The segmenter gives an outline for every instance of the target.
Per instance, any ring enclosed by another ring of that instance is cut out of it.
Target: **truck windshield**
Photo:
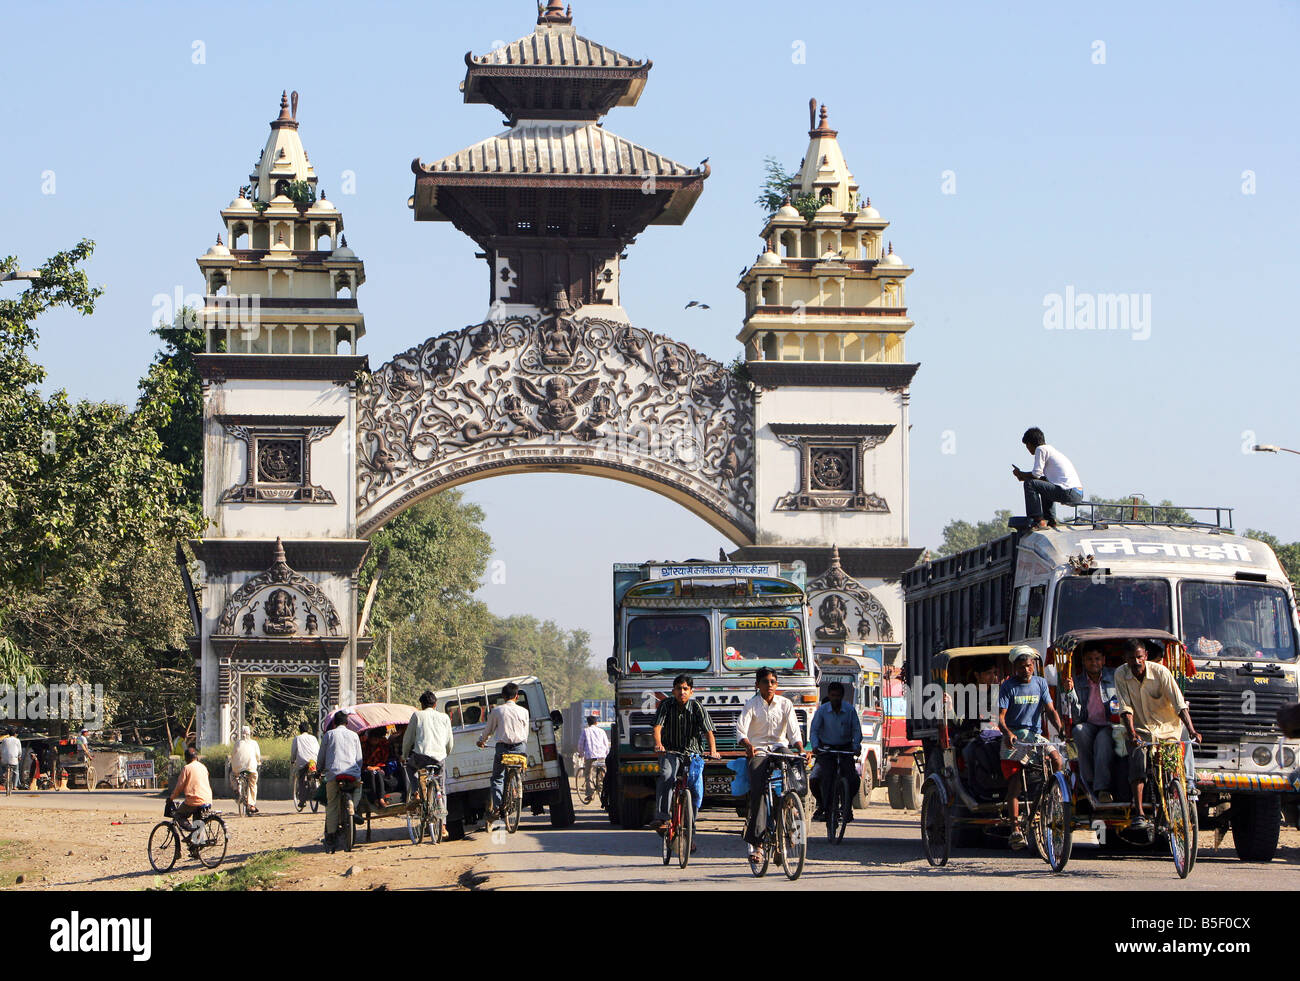
[[[1179,586],[1184,642],[1193,658],[1220,655],[1231,658],[1292,660],[1297,653],[1286,594],[1279,588],[1241,583],[1217,583],[1184,581]]]
[[[1129,628],[1170,630],[1172,625],[1170,585],[1164,580],[1108,577],[1079,577],[1063,578],[1058,588],[1055,637],[1076,629],[1097,628]]]
[[[706,615],[645,615],[633,617],[628,623],[627,632],[628,668],[634,672],[681,671],[706,671],[711,667],[710,621]]]
[[[761,667],[769,667],[781,672],[798,672],[806,670],[806,665],[801,624],[798,618],[791,616],[751,615],[725,615],[723,622],[723,665],[728,671],[751,672]]]

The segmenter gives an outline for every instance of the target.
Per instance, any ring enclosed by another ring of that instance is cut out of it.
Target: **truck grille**
[[[1184,693],[1193,723],[1209,742],[1231,743],[1243,735],[1258,735],[1277,736],[1276,716],[1277,710],[1294,700],[1294,696],[1283,692],[1254,691],[1254,712],[1250,713],[1243,712],[1243,690],[1202,692],[1190,691]]]

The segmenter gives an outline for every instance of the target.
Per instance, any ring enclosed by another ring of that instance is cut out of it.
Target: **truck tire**
[[[561,769],[560,786],[554,793],[549,809],[550,815],[550,823],[552,828],[564,828],[571,827],[575,822],[575,813],[569,781],[562,764]]]
[[[904,807],[902,796],[902,779],[900,774],[892,773],[886,777],[886,786],[890,807],[893,809],[903,809]]]
[[[922,775],[919,767],[913,766],[910,774],[903,776],[900,781],[900,796],[902,808],[908,810],[918,810],[922,799]]]
[[[463,819],[449,819],[446,821],[447,833],[447,839],[451,841],[456,841],[464,839],[465,835],[465,823]]]
[[[859,809],[868,808],[875,783],[874,777],[876,764],[874,758],[869,757],[860,781],[859,789],[854,802],[854,806]]]
[[[623,789],[620,784],[618,798],[618,806],[621,826],[626,830],[636,830],[644,825],[644,813],[643,800],[639,798],[628,798],[621,793]]]
[[[1232,794],[1229,815],[1235,850],[1240,860],[1250,862],[1270,862],[1275,855],[1279,839],[1281,819],[1280,794]]]

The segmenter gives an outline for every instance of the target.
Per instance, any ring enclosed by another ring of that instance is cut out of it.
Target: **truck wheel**
[[[575,816],[573,800],[567,774],[562,772],[558,789],[554,792],[549,809],[550,813],[550,823],[552,828],[566,828],[572,826],[575,822]]]
[[[455,820],[449,819],[446,821],[447,833],[447,839],[453,841],[462,840],[465,836],[465,827],[464,820]]]
[[[1235,849],[1239,860],[1250,862],[1270,862],[1274,857],[1279,839],[1281,819],[1280,794],[1232,794],[1229,815]]]
[[[890,773],[886,780],[886,787],[888,795],[889,804],[892,809],[903,809],[904,807],[902,796],[902,782],[901,775],[896,773]]]
[[[920,806],[922,795],[922,775],[918,767],[913,766],[911,773],[901,778],[900,783],[900,796],[902,808],[908,810],[917,810]]]
[[[860,786],[854,804],[856,808],[861,809],[869,806],[872,792],[874,787],[875,760],[869,757],[860,781]]]
[[[620,793],[618,797],[619,804],[620,824],[625,830],[634,830],[640,828],[643,824],[643,801],[639,798],[629,798]]]

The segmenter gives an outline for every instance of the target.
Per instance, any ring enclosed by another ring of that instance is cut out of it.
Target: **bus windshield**
[[[795,616],[739,614],[724,616],[722,627],[723,637],[723,665],[728,671],[751,672],[761,667],[769,667],[781,672],[798,672],[806,670],[806,664],[801,623]]]
[[[1231,658],[1292,660],[1297,653],[1291,622],[1290,608],[1284,591],[1279,588],[1241,583],[1217,583],[1184,581],[1179,586],[1184,642],[1193,658],[1219,655]]]
[[[627,647],[628,669],[634,672],[685,671],[706,671],[711,667],[710,622],[708,616],[697,614],[679,615],[638,615],[629,620],[627,628]]]
[[[1171,591],[1167,581],[1156,579],[1077,576],[1060,581],[1057,602],[1055,637],[1077,629],[1098,628],[1123,628],[1171,630]]]

